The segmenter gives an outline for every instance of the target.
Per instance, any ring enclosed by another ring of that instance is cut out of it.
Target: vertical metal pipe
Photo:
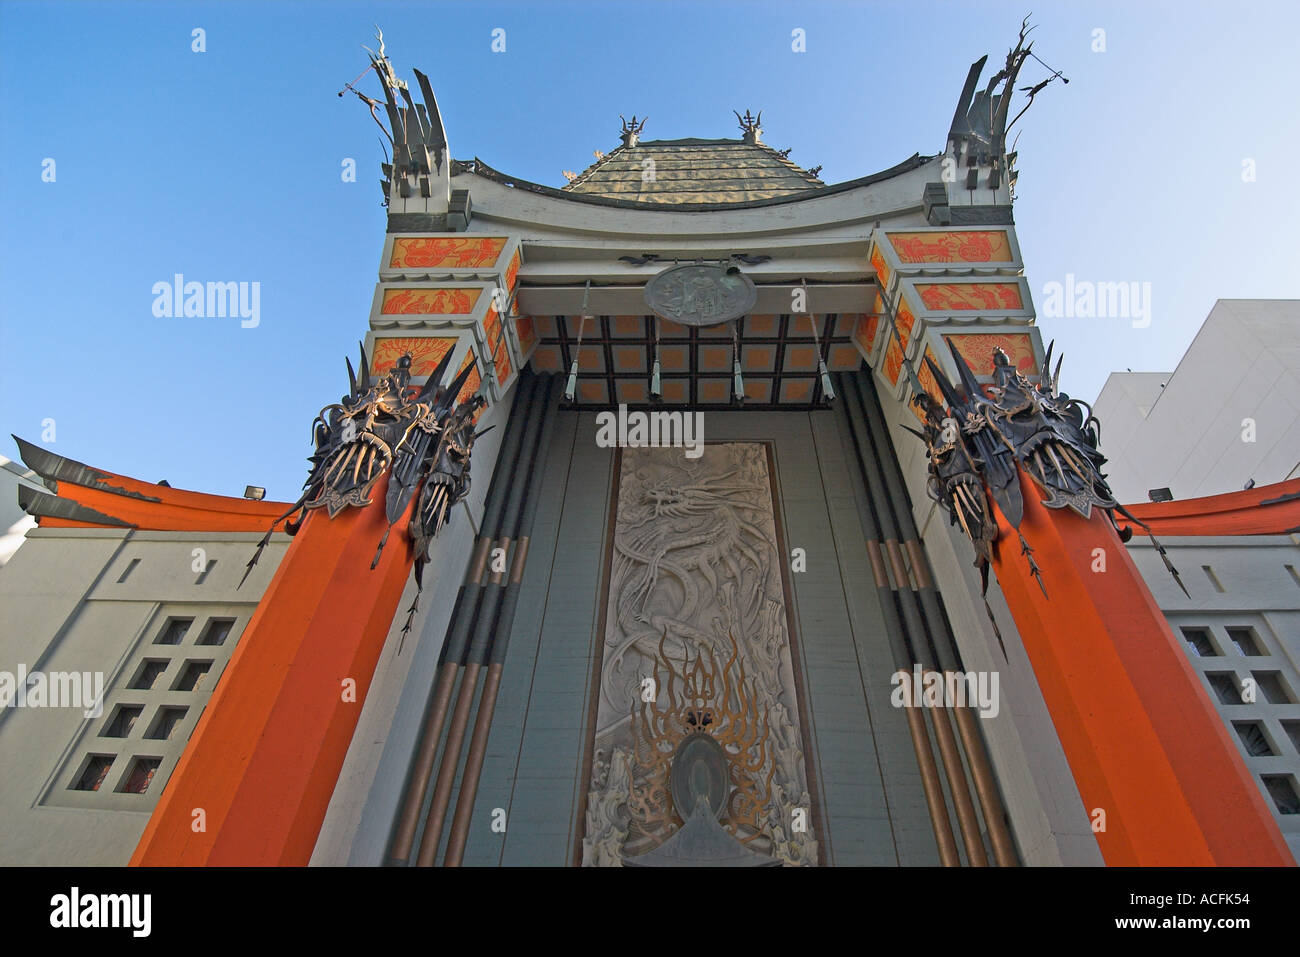
[[[879,498],[879,513],[886,553],[895,582],[906,631],[910,638],[914,659],[927,673],[936,671],[931,648],[915,593],[902,558],[898,540],[899,519],[883,476],[884,466],[878,441],[870,433],[860,377],[852,377],[846,400],[855,408],[850,421],[861,415],[863,434],[859,439],[869,486]],[[930,708],[936,738],[969,862],[974,866],[987,866],[987,858],[950,717],[945,707]]]
[[[535,515],[557,413],[554,400],[558,379],[548,375],[545,388],[538,391],[542,395],[543,421],[531,459],[523,500],[523,511],[512,531],[516,543],[510,575],[486,655],[487,672],[463,773],[443,866],[461,866],[498,694],[530,541],[532,523]]]
[[[399,813],[387,863],[391,865],[405,865],[409,859],[419,820],[419,814],[432,772],[438,745],[463,651],[463,639],[460,651],[452,654],[453,640],[450,636],[445,642],[435,682],[417,744],[417,753],[399,809]],[[465,580],[458,594],[451,618],[452,622],[472,618],[491,541],[483,536],[477,542]],[[462,635],[468,632],[467,626]]]
[[[418,866],[433,866],[450,801],[456,772],[459,765],[470,714],[485,656],[487,645],[498,611],[505,571],[503,565],[501,571],[492,571],[484,589],[454,712],[450,722],[417,860]],[[536,376],[529,376],[535,380],[518,458],[511,472],[507,506],[496,534],[503,536],[516,523],[524,487],[520,472],[535,446],[538,424],[545,404],[540,400],[546,387]],[[511,539],[499,536],[494,547],[508,551]]]
[[[868,491],[868,510],[863,519],[866,529],[866,545],[895,667],[910,679],[915,658],[908,648],[880,544],[881,532],[876,513],[883,505],[875,476],[869,473],[867,466],[868,446],[863,442],[862,423],[855,420],[847,399],[841,403],[845,421],[856,449],[859,471]],[[923,714],[919,706],[905,701],[905,713],[940,858],[944,866],[960,866],[961,860],[944,799],[942,785],[930,743]],[[837,389],[842,397],[846,394],[842,376]]]
[[[524,425],[517,414],[527,406],[536,383],[520,378],[486,498],[483,520],[465,580],[458,594],[440,656],[437,676],[426,706],[425,718],[417,744],[417,753],[399,809],[388,860],[388,864],[405,865],[409,861],[425,796],[427,792],[451,696],[467,647],[467,639],[478,605],[493,531],[498,524],[520,445]]]
[[[954,635],[942,608],[924,546],[920,541],[897,459],[886,455],[881,461],[889,497],[898,516],[921,602],[937,654],[939,666],[945,675],[963,671]],[[1005,817],[1004,809],[984,740],[974,716],[969,708],[953,708],[957,728],[968,760],[975,789],[983,813],[995,859],[999,866],[1018,866],[1019,859]],[[873,390],[862,398],[869,431],[874,434],[876,448],[891,448],[881,406]]]

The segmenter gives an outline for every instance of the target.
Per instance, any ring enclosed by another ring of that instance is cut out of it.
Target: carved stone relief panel
[[[656,849],[682,828],[693,809],[675,807],[671,782],[673,761],[683,740],[706,733],[721,746],[729,765],[718,821],[739,846],[789,865],[815,865],[819,848],[813,829],[783,580],[766,447],[758,443],[707,444],[699,458],[688,458],[681,448],[627,448],[622,453],[583,849],[584,866],[615,866]]]

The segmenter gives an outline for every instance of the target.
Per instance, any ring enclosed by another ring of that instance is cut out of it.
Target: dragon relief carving
[[[792,864],[816,863],[817,841],[809,831],[790,833],[793,810],[809,807],[798,703],[786,623],[785,600],[765,448],[752,442],[708,445],[700,459],[687,459],[679,449],[624,449],[615,529],[593,766],[584,839],[584,865],[616,865],[615,855],[634,856],[657,847],[683,824],[683,816],[673,807],[666,780],[674,747],[687,734],[708,730],[725,746],[734,771],[723,826],[743,844]],[[652,700],[643,700],[646,687],[656,690]]]

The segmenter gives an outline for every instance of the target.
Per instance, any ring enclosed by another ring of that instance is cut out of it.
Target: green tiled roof
[[[768,146],[730,139],[689,139],[642,141],[633,147],[618,147],[565,186],[563,191],[629,201],[668,204],[738,203],[789,196],[825,185],[816,176],[790,162]]]

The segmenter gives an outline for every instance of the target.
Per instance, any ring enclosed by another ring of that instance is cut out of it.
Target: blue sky
[[[0,1],[0,453],[17,458],[9,431],[39,441],[44,419],[55,420],[54,451],[102,468],[182,487],[239,495],[246,484],[264,485],[272,498],[293,499],[303,482],[312,416],[345,389],[344,357],[364,333],[386,224],[380,200],[378,131],[362,103],[335,93],[363,69],[376,22],[401,75],[421,67],[435,86],[455,158],[474,157],[520,177],[555,186],[618,143],[618,113],[647,115],[646,138],[737,136],[732,110],[763,110],[765,141],[833,183],[885,169],[916,152],[940,152],[969,63],[986,53],[1000,63],[1029,5],[991,2],[669,3],[22,3]],[[1063,388],[1092,400],[1111,370],[1172,370],[1217,298],[1300,298],[1297,192],[1286,173],[1300,153],[1296,105],[1300,3],[1054,4],[1034,11],[1036,53],[1071,80],[1047,88],[1020,124],[1017,228],[1031,290],[1041,311],[1046,282],[1150,282],[1151,321],[1041,317],[1040,326],[1066,353]],[[237,319],[156,318],[151,289],[177,273],[196,279],[261,283],[261,324],[243,329]],[[358,182],[342,182],[341,163],[356,159]],[[206,31],[206,53],[191,52],[192,29]],[[790,51],[794,28],[805,30],[807,53]],[[491,52],[492,30],[506,30],[506,52]],[[1031,60],[1023,79],[1035,83],[1045,72]],[[55,160],[55,182],[41,181],[46,158]],[[1242,181],[1245,160],[1254,160],[1255,182]],[[1105,52],[1092,51],[1097,28],[1105,31]]]

